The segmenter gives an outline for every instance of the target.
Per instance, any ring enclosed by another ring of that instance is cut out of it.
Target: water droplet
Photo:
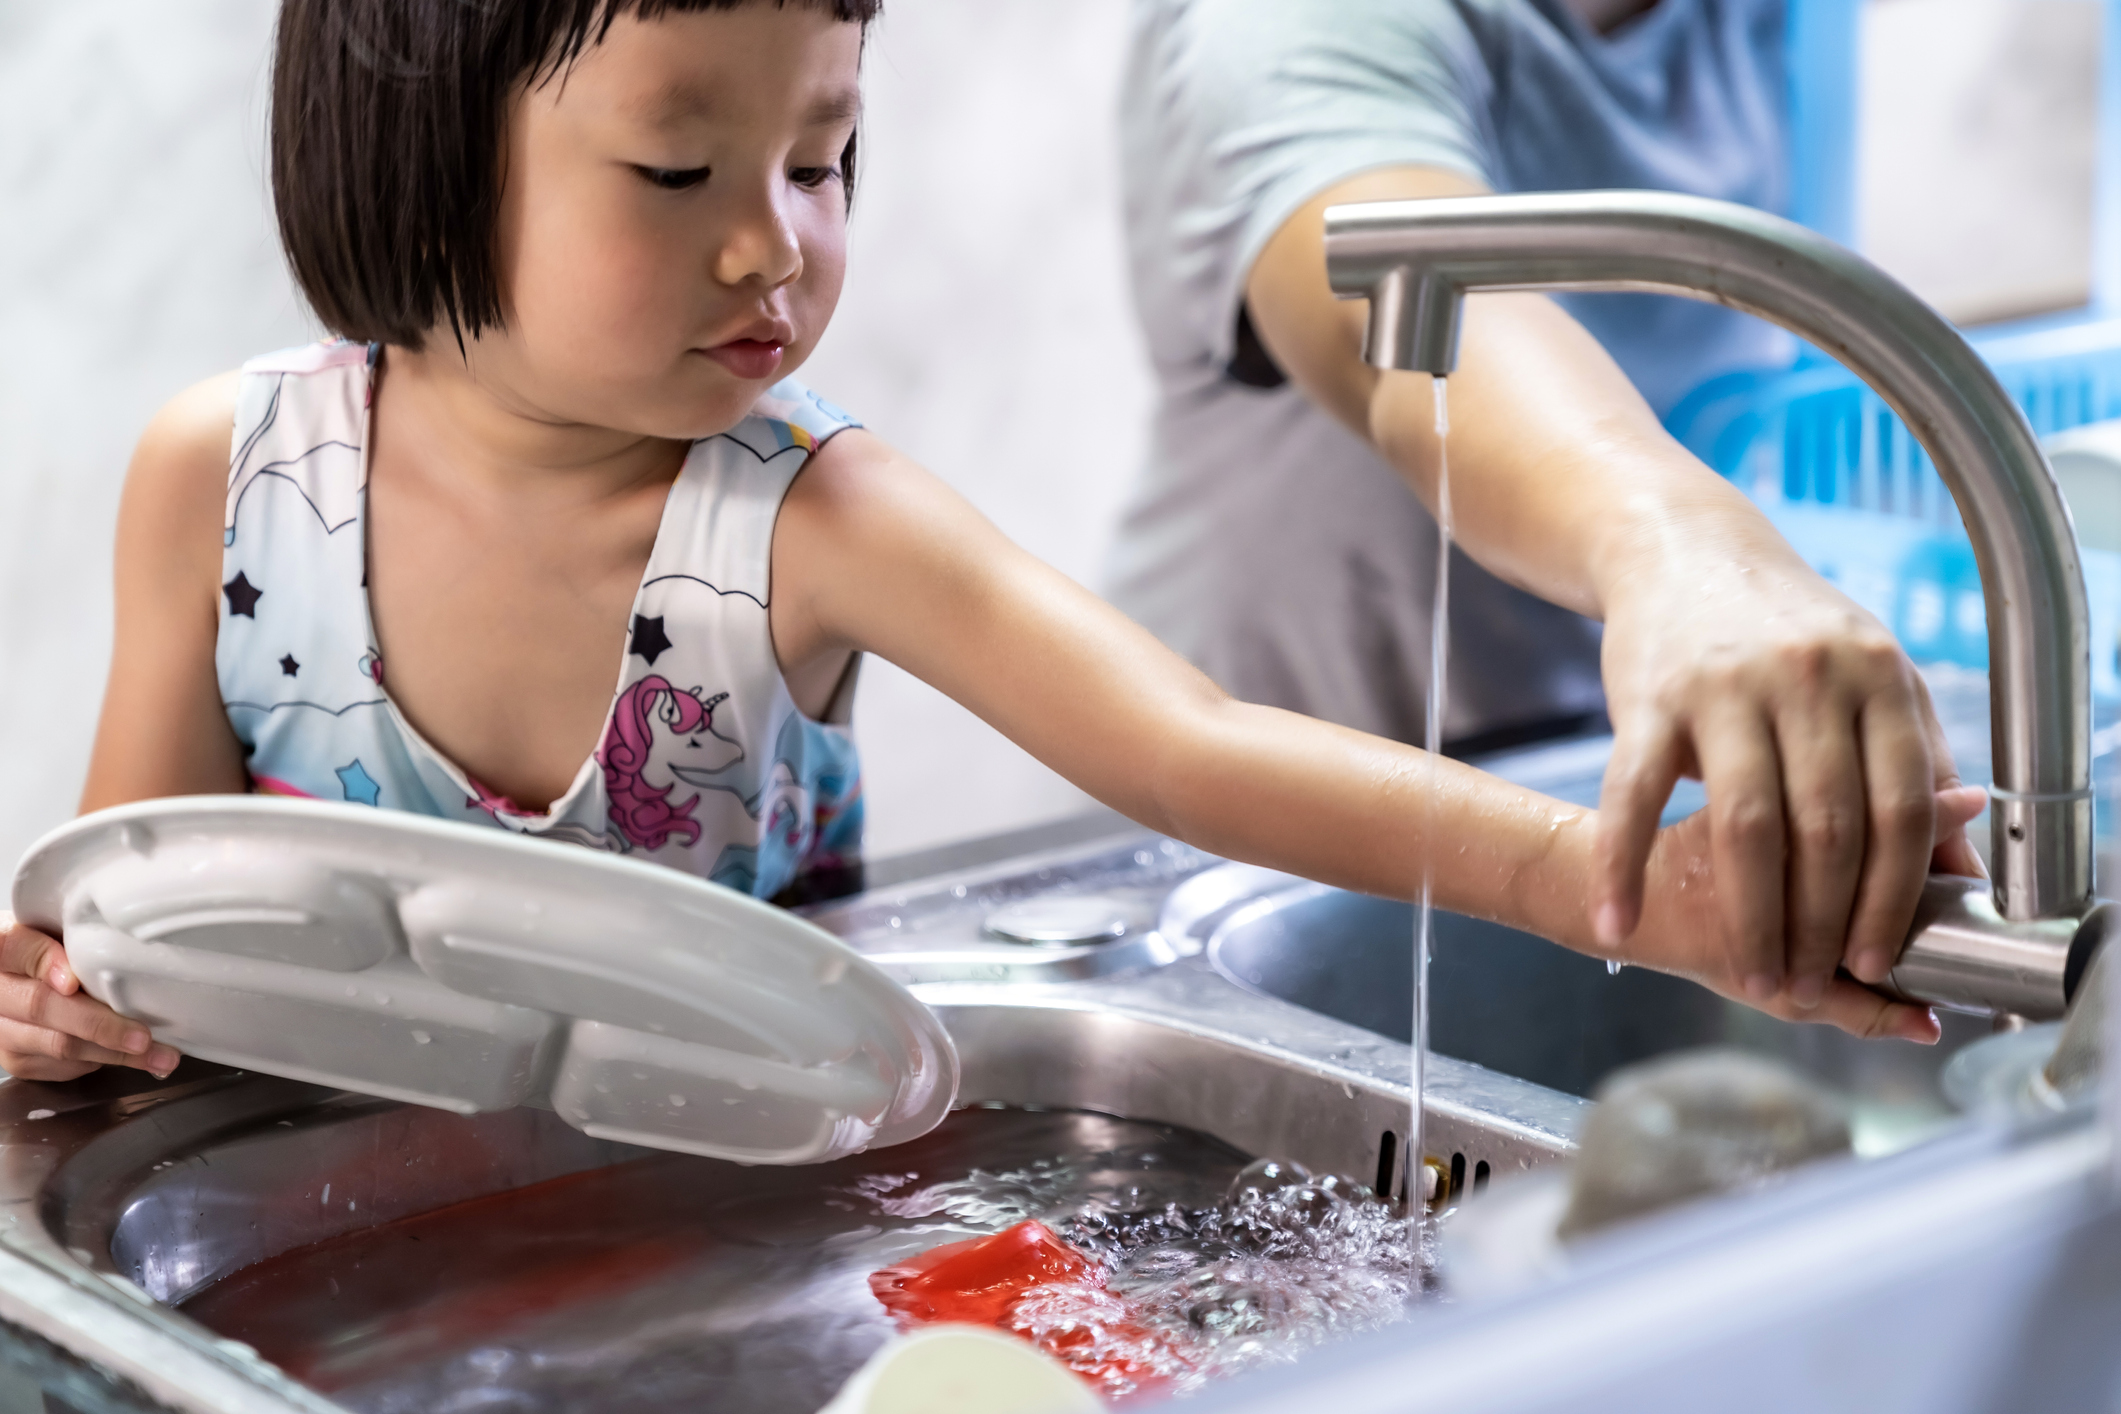
[[[45,1108],[31,1110],[26,1117],[33,1121],[48,1119],[56,1115],[56,1110]]]
[[[683,1094],[673,1093],[668,1096],[668,1101],[671,1107],[676,1108],[682,1108],[686,1106],[687,1100]]]
[[[419,1045],[426,1045],[431,1043],[432,1037],[429,1033],[423,1030],[414,1030],[411,1034],[415,1043]]]
[[[1621,971],[1624,964],[1619,959],[1607,959],[1606,966],[1609,975],[1618,975]]]

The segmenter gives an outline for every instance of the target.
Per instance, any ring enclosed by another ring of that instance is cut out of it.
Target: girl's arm
[[[1843,960],[1862,979],[1881,981],[1897,956],[1931,860],[1937,822],[1933,794],[1959,782],[1921,680],[1886,629],[1811,571],[1746,497],[1677,445],[1601,346],[1554,302],[1535,294],[1488,294],[1467,302],[1459,368],[1449,379],[1452,504],[1459,543],[1493,573],[1547,599],[1606,622],[1602,670],[1617,741],[1604,783],[1596,870],[1583,881],[1602,934],[1615,943],[1636,925],[1643,869],[1664,803],[1681,774],[1703,778],[1728,933],[1743,952],[1754,998],[1785,992],[1802,1005]],[[1333,203],[1477,194],[1478,184],[1439,169],[1402,168],[1368,172],[1317,196],[1278,230],[1249,272],[1246,301],[1261,340],[1305,395],[1361,436],[1433,507],[1437,453],[1429,378],[1371,369],[1360,356],[1364,303],[1335,301],[1324,276],[1323,211]],[[1978,874],[1979,859],[1958,831],[1935,856],[1937,866]]]
[[[120,501],[115,550],[115,635],[111,668],[81,807],[84,812],[134,800],[187,794],[244,793],[249,785],[241,751],[221,702],[215,665],[220,589],[222,526],[238,375],[230,374],[195,386],[170,402],[150,425],[138,445]]]
[[[1015,546],[936,479],[864,432],[835,436],[798,476],[781,513],[773,550],[772,632],[786,671],[850,649],[877,652],[953,697],[1090,794],[1146,825],[1218,853],[1379,895],[1412,898],[1430,864],[1439,906],[1523,928],[1575,948],[1684,973],[1738,996],[1706,866],[1707,842],[1699,826],[1666,831],[1651,855],[1645,922],[1619,951],[1596,949],[1587,910],[1595,853],[1595,817],[1443,758],[1280,710],[1237,702],[1115,610]],[[1927,1014],[1839,982],[1810,1016],[1868,1034],[1933,1035]],[[1798,1014],[1777,998],[1777,1014]]]
[[[121,500],[115,551],[116,629],[112,665],[82,805],[83,811],[158,795],[244,792],[248,784],[239,746],[226,722],[214,670],[223,504],[235,394],[235,376],[199,385],[171,402],[151,424],[137,448]],[[8,1074],[36,1080],[67,1080],[109,1063],[167,1074],[180,1058],[172,1048],[154,1043],[147,1029],[82,992],[61,943],[0,913],[0,1065]]]

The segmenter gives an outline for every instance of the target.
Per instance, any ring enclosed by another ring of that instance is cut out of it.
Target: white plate
[[[251,796],[177,798],[132,804],[83,817],[47,835],[22,859],[13,888],[14,911],[27,923],[60,933],[86,989],[188,1055],[469,1114],[534,1103],[597,1137],[751,1163],[806,1164],[915,1138],[941,1122],[957,1091],[958,1057],[938,1019],[902,987],[833,936],[773,906],[667,868],[508,833],[353,805]]]

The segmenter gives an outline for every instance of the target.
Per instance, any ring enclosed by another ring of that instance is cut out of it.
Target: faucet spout
[[[1489,290],[1624,290],[1676,294],[1741,309],[1789,329],[1840,360],[1890,404],[1930,455],[1969,531],[1987,606],[1992,704],[1994,904],[2003,920],[2078,917],[2091,906],[2093,856],[2088,619],[2085,586],[2069,511],[2029,424],[1982,359],[1942,316],[1886,273],[1849,250],[1782,218],[1731,203],[1659,192],[1609,191],[1379,202],[1330,208],[1325,215],[1328,276],[1336,295],[1370,301],[1365,356],[1374,366],[1447,375],[1454,366],[1463,296]]]

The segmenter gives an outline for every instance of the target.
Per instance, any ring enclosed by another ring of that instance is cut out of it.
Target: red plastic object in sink
[[[1103,1292],[1104,1272],[1097,1264],[1037,1221],[1025,1221],[991,1236],[937,1246],[909,1261],[873,1272],[868,1281],[873,1292],[904,1328],[942,1322],[987,1325],[1027,1338],[1109,1395],[1140,1395],[1160,1389],[1185,1362],[1169,1344],[1130,1318],[1124,1302]],[[1024,1299],[1041,1287],[1076,1287],[1083,1295],[1081,1319],[1036,1323],[1020,1318]]]

